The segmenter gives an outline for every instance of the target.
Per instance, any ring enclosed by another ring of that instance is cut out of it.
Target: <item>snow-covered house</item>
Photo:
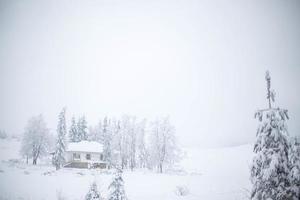
[[[65,152],[65,160],[66,162],[65,167],[84,168],[106,168],[108,167],[107,162],[104,161],[103,154],[103,145],[97,142],[93,141],[80,141],[82,142],[70,143],[69,143]]]

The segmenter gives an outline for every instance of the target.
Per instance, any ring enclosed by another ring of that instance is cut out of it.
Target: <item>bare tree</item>
[[[26,158],[28,164],[28,158],[32,158],[33,165],[37,165],[37,159],[46,154],[50,147],[51,141],[50,143],[50,138],[48,128],[47,130],[46,124],[41,114],[40,116],[33,117],[29,120],[25,129],[22,141],[21,152],[22,155],[27,157]]]
[[[128,167],[129,159],[129,155],[130,151],[129,147],[130,141],[129,134],[131,127],[130,117],[127,115],[126,115],[122,117],[121,123],[120,127],[121,126],[119,146],[120,157],[120,161],[122,169]]]
[[[149,156],[146,145],[145,136],[146,138],[146,119],[143,120],[137,124],[137,140],[136,144],[137,152],[137,161],[138,167],[142,168],[146,168],[148,166],[148,162]]]
[[[177,161],[179,155],[178,153],[178,149],[175,136],[174,134],[175,132],[175,128],[170,124],[169,119],[168,117],[157,120],[152,123],[152,131],[150,139],[151,140],[150,149],[151,164],[152,166],[157,168],[158,172],[162,173],[165,166],[165,165],[169,165],[169,166],[173,164]]]

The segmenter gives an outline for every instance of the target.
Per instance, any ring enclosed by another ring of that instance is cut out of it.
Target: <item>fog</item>
[[[68,121],[73,116],[86,115],[89,125],[94,125],[104,116],[120,117],[124,114],[135,115],[141,119],[145,117],[149,120],[168,115],[175,126],[179,142],[184,146],[207,147],[237,145],[254,141],[258,121],[254,120],[254,112],[258,109],[267,107],[266,92],[265,71],[269,69],[272,79],[272,87],[276,92],[276,102],[274,106],[288,109],[290,116],[288,124],[290,134],[300,136],[300,5],[299,1],[201,1],[11,1],[0,0],[0,128],[10,134],[21,134],[28,119],[32,116],[42,113],[51,131],[55,133],[58,113],[66,105]]]

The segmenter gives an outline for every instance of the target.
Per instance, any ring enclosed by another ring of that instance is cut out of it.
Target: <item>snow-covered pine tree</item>
[[[60,169],[63,164],[65,161],[64,157],[64,153],[66,148],[66,125],[65,114],[66,110],[64,107],[63,109],[59,115],[59,119],[57,129],[57,139],[55,152],[53,158],[53,162],[56,168],[56,170]]]
[[[85,197],[85,200],[100,200],[102,199],[100,194],[97,188],[97,186],[96,182],[93,182],[90,186],[89,190]]]
[[[292,197],[293,200],[299,200],[300,198],[300,141],[299,141],[295,138],[291,141],[290,152],[289,150],[290,168],[290,185],[291,183],[290,189]]]
[[[79,118],[77,124],[77,128],[79,141],[86,140],[88,139],[87,128],[87,122],[85,118],[85,116],[83,116]]]
[[[127,200],[126,193],[125,195],[124,182],[122,176],[122,170],[119,168],[117,168],[112,182],[109,186],[109,195],[108,200]]]
[[[102,144],[105,143],[103,141],[104,136],[103,135],[102,120],[100,120],[98,124],[95,126],[90,126],[88,129],[88,140],[91,141],[96,141]]]
[[[103,144],[103,131],[102,120],[100,120],[96,128],[96,141],[97,141],[102,144]]]
[[[96,127],[93,126],[89,126],[88,129],[88,141],[98,141],[96,139],[97,135],[97,131]]]
[[[288,149],[289,147],[287,135],[288,135],[287,128],[285,122],[288,119],[287,110],[276,108],[272,108],[271,103],[271,99],[274,103],[274,92],[270,92],[270,77],[267,71],[266,76],[268,93],[267,97],[269,105],[269,109],[260,110],[256,112],[255,117],[259,119],[260,124],[257,130],[256,141],[254,147],[254,154],[253,163],[251,169],[251,181],[253,185],[251,193],[251,200],[286,200],[290,199],[289,185],[290,185],[288,176],[289,174]]]
[[[69,141],[72,142],[79,142],[79,137],[78,133],[77,126],[76,122],[75,117],[72,117],[71,124],[69,132]]]

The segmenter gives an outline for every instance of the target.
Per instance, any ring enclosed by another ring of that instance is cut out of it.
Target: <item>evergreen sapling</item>
[[[109,186],[109,196],[108,200],[127,200],[126,193],[125,195],[124,182],[122,176],[122,170],[117,168],[112,182]]]

